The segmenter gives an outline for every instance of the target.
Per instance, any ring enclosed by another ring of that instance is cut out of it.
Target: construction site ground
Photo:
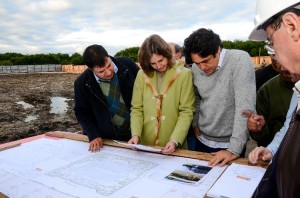
[[[0,143],[8,142],[40,134],[51,131],[62,131],[75,132],[80,131],[80,126],[76,120],[73,108],[74,106],[74,96],[73,83],[79,74],[61,73],[40,73],[6,74],[0,74]],[[62,99],[64,111],[59,113],[60,106],[53,106],[52,100],[52,99]]]

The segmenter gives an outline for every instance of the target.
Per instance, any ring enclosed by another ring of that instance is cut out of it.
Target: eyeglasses
[[[266,42],[265,48],[269,48],[271,50],[275,51],[273,47],[273,43],[272,39],[273,35],[274,34],[276,30],[274,28],[274,30],[271,35],[270,38],[267,39]]]
[[[274,49],[270,47],[270,46],[266,44],[264,47],[266,51],[267,49],[268,54],[270,55],[274,55],[275,53]]]
[[[266,47],[269,48],[275,52],[273,45],[273,43],[272,38],[275,32],[280,29],[282,20],[282,16],[281,16],[277,18],[270,23],[274,24],[272,25],[274,29],[274,30],[271,35],[270,38],[269,37],[266,41]]]

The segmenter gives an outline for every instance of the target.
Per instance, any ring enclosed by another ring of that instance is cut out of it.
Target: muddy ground
[[[73,109],[74,105],[74,99],[73,83],[79,74],[57,73],[29,73],[25,74],[0,74],[0,143],[3,143],[52,131],[62,131],[75,132],[80,131],[80,127],[76,120]],[[66,99],[63,106],[65,110],[63,112],[55,111],[55,108],[60,108],[60,106],[53,106],[51,99],[55,97],[59,97]]]

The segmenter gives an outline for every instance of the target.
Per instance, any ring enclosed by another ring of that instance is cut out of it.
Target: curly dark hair
[[[83,58],[84,62],[88,67],[92,69],[93,68],[96,66],[102,67],[105,66],[106,58],[110,56],[108,55],[107,51],[104,48],[104,47],[100,45],[94,44],[95,45],[88,46],[85,50],[83,54]]]
[[[138,60],[142,69],[148,76],[152,76],[155,69],[151,66],[150,61],[152,55],[155,54],[160,55],[164,57],[168,60],[168,63],[167,68],[171,68],[174,65],[175,61],[173,58],[171,49],[167,42],[158,35],[154,34],[145,39],[145,40],[141,46],[138,53]]]
[[[221,40],[218,34],[214,33],[211,29],[200,28],[192,33],[189,37],[184,40],[184,53],[185,57],[189,60],[191,60],[191,53],[193,53],[197,54],[202,57],[206,57],[213,54],[214,58],[218,51],[219,47],[223,47]]]

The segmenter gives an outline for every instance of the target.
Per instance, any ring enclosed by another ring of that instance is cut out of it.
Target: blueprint
[[[226,167],[213,167],[202,182],[196,185],[183,183],[176,181],[169,180],[165,178],[171,172],[179,168],[184,164],[192,164],[202,166],[207,165],[207,162],[199,160],[131,150],[122,148],[108,146],[104,146],[100,152],[92,153],[88,151],[88,143],[73,140],[63,139],[56,140],[45,138],[41,138],[14,148],[8,149],[0,152],[0,192],[10,197],[66,197],[109,198],[158,197],[166,198],[169,197],[179,197],[190,198],[203,197],[209,189],[223,172]]]
[[[94,155],[82,159],[66,166],[54,170],[34,179],[35,181],[49,185],[54,187],[61,191],[66,187],[63,183],[65,182],[70,183],[78,188],[82,188],[78,193],[76,189],[73,189],[68,193],[72,194],[76,197],[79,193],[83,195],[90,194],[89,192],[95,192],[95,197],[97,194],[107,196],[111,195],[117,191],[131,183],[148,171],[158,165],[158,164],[137,159],[131,159],[131,158],[104,152],[99,152]],[[56,186],[55,183],[62,183],[62,185]],[[83,193],[83,189],[87,189],[87,192]],[[69,186],[68,189],[71,189]]]

